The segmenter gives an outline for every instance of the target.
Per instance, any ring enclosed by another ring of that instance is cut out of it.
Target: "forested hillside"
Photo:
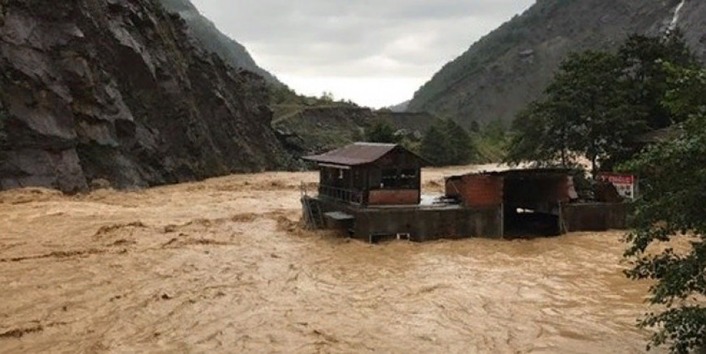
[[[677,25],[683,30],[687,42],[702,61],[706,56],[706,2],[693,0],[685,1],[679,14],[675,16],[680,0],[646,0],[642,1],[626,0],[540,0],[523,14],[512,19],[471,46],[469,50],[445,66],[416,93],[409,107],[409,111],[427,111],[445,117],[454,119],[468,127],[474,121],[481,122],[500,121],[509,123],[522,108],[542,94],[562,60],[571,52],[590,49],[601,50],[614,50],[630,34],[657,34],[668,30],[670,26]]]

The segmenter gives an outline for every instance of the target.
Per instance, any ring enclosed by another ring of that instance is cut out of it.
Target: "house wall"
[[[504,177],[504,203],[513,207],[531,209],[546,212],[550,206],[555,206],[559,203],[567,203],[570,201],[569,194],[569,181],[568,176],[561,174],[538,174],[522,175],[518,173],[517,175]]]
[[[320,200],[322,212],[341,211],[354,216],[356,221],[338,224],[330,223],[329,228],[337,228],[347,235],[351,231],[353,237],[367,242],[373,236],[409,234],[412,241],[427,241],[441,239],[455,239],[476,237],[495,238],[501,239],[505,236],[504,214],[501,207],[485,207],[469,208],[459,206],[455,207],[425,208],[413,207],[391,208],[362,208],[326,200]],[[581,203],[561,205],[561,225],[565,232],[621,230],[628,228],[628,217],[630,210],[630,204],[622,203]]]
[[[446,196],[459,198],[465,206],[472,207],[500,206],[503,202],[503,178],[498,176],[484,175],[465,175],[465,176],[450,178],[446,181]]]
[[[365,204],[373,206],[398,205],[414,205],[419,204],[421,196],[421,163],[418,157],[404,149],[396,149],[381,158],[373,163],[365,167],[366,175],[366,183]],[[414,177],[406,180],[409,182],[402,186],[387,185],[384,176],[386,171],[394,171],[398,176],[402,175],[404,171],[414,171]]]
[[[374,190],[369,192],[368,205],[378,206],[393,205],[415,205],[419,204],[420,194],[420,190]]]
[[[475,208],[453,207],[429,208],[412,207],[390,208],[363,208],[327,200],[320,200],[320,205],[323,212],[340,211],[354,216],[356,221],[351,224],[340,224],[330,223],[329,227],[340,229],[343,234],[352,231],[352,237],[368,242],[372,236],[379,236],[403,234],[409,234],[412,241],[425,241],[441,239],[455,239],[475,237],[502,238],[502,210],[498,207]]]
[[[459,208],[419,209],[365,209],[356,214],[356,219],[353,237],[366,241],[379,236],[402,234],[409,234],[411,240],[419,242],[441,239],[455,239],[477,237],[502,238],[502,212],[500,208],[480,208],[474,209],[457,207]]]
[[[542,173],[517,171],[512,174],[503,175],[499,174],[472,174],[447,178],[446,183],[446,196],[459,198],[467,206],[484,206],[504,204],[514,208],[523,208],[543,211],[547,211],[550,206],[569,202],[569,179],[567,175],[554,173]]]
[[[628,229],[628,218],[630,211],[630,204],[624,203],[573,203],[562,205],[562,218],[564,226],[566,232],[596,231],[619,230]]]
[[[359,200],[362,204],[379,206],[390,205],[412,205],[419,204],[421,195],[421,160],[416,156],[403,148],[399,148],[391,151],[377,160],[368,164],[343,168],[320,166],[320,186],[319,191],[320,195],[347,201],[351,195],[361,197],[352,199]],[[340,198],[341,193],[347,198]],[[394,178],[388,179],[391,174]]]
[[[340,169],[329,167],[321,167],[320,172],[320,185],[344,189],[350,189],[353,187],[354,169]]]

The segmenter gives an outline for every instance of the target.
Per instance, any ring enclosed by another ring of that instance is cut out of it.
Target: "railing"
[[[357,190],[353,190],[321,185],[319,188],[319,197],[325,197],[354,204],[363,204],[363,193]]]

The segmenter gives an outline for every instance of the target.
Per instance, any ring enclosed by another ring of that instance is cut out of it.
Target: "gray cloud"
[[[259,64],[276,75],[283,77],[296,77],[299,82],[307,77],[330,78],[366,78],[367,82],[373,77],[420,81],[429,78],[447,62],[459,55],[480,37],[531,5],[535,0],[396,0],[239,0],[235,1],[213,0],[192,0],[204,15],[214,21],[221,30],[246,46]],[[320,91],[329,90],[336,92],[336,88],[322,87]],[[417,87],[410,87],[411,93]]]

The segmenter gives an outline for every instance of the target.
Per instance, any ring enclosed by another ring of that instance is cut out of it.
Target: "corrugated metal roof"
[[[326,163],[347,166],[355,166],[362,165],[374,162],[398,147],[400,145],[394,144],[366,143],[356,143],[319,155],[304,157],[305,160],[321,163]]]
[[[537,168],[528,166],[522,167],[518,167],[502,166],[498,165],[495,169],[479,171],[480,172],[471,172],[466,174],[450,176],[446,179],[459,179],[466,176],[498,176],[507,177],[530,176],[564,176],[570,174],[573,170],[569,168],[559,168],[561,167],[553,168],[550,167],[546,168]]]

